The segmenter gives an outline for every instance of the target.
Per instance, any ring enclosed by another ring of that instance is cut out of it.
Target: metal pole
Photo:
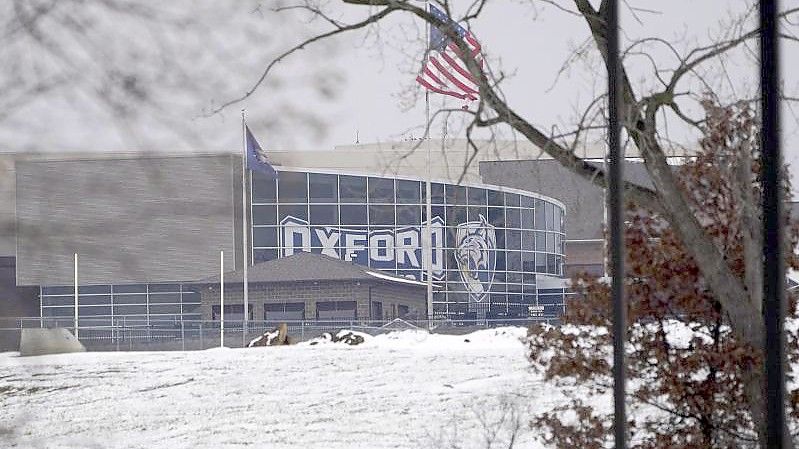
[[[763,230],[763,304],[765,331],[765,371],[767,439],[763,447],[778,449],[788,446],[785,439],[790,436],[785,431],[785,410],[784,337],[783,326],[785,303],[785,263],[783,255],[783,224],[782,217],[783,199],[780,177],[782,162],[780,143],[779,83],[780,78],[777,12],[779,2],[775,0],[760,0],[760,75],[762,127],[761,140]]]
[[[74,252],[74,330],[75,338],[78,339],[79,337],[79,310],[78,308],[79,302],[78,271],[78,254]]]
[[[242,224],[243,262],[243,307],[244,315],[243,319],[242,346],[246,346],[246,342],[248,327],[249,312],[248,295],[248,267],[250,263],[250,257],[248,241],[248,235],[249,233],[247,215],[248,204],[247,199],[247,164],[246,141],[246,131],[245,112],[243,108],[241,111],[242,119],[242,149],[243,153],[242,166]]]
[[[430,114],[429,91],[425,90],[425,136],[427,168],[426,185],[426,196],[425,201],[426,211],[425,238],[423,244],[423,255],[426,268],[427,302],[428,330],[432,326],[433,316],[433,295],[432,272],[432,255],[433,251],[432,240],[432,232],[431,225],[432,221],[431,190],[431,178],[432,174],[431,165],[431,146],[429,133],[430,123]],[[430,32],[429,28],[430,24],[425,20],[426,38],[429,42],[425,54],[426,59],[430,50],[429,46]],[[425,4],[425,11],[430,10],[427,0]]]
[[[220,250],[220,347],[224,347],[224,252]]]
[[[623,157],[620,138],[621,131],[620,118],[621,85],[620,72],[617,0],[610,0],[607,4],[606,16],[607,30],[607,61],[609,104],[609,151],[608,184],[609,208],[608,213],[610,232],[610,250],[612,285],[613,315],[613,367],[614,389],[614,437],[616,449],[626,449],[625,373],[625,341],[626,313],[624,293],[624,252],[623,229]]]

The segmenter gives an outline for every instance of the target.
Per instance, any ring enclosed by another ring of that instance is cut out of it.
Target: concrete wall
[[[16,160],[17,285],[70,285],[73,278],[73,253],[79,253],[79,281],[84,284],[99,283],[158,282],[199,279],[219,272],[219,250],[226,250],[226,268],[233,269],[241,235],[240,214],[241,207],[240,158],[232,155],[187,155],[189,156],[113,158],[85,160]]]

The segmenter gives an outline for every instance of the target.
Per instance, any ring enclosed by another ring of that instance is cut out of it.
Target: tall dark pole
[[[624,260],[623,223],[623,158],[621,146],[620,105],[621,87],[618,33],[618,13],[616,0],[609,0],[606,7],[608,92],[609,98],[609,125],[608,214],[610,233],[610,250],[612,285],[613,319],[613,367],[614,389],[614,433],[616,449],[626,449],[625,377],[625,363],[626,311],[624,293]]]
[[[767,422],[767,440],[764,447],[779,449],[785,447],[785,398],[783,318],[784,314],[785,269],[783,253],[782,192],[780,177],[782,162],[780,143],[779,83],[780,79],[778,43],[777,0],[760,0],[760,76],[762,125],[761,144],[763,230],[763,290],[763,305],[765,328],[766,418]]]

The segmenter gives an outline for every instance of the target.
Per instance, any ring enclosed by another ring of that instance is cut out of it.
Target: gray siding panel
[[[198,279],[219,273],[219,251],[224,249],[226,270],[234,268],[236,232],[241,223],[235,217],[235,187],[240,185],[240,165],[233,155],[213,156],[157,157],[59,161],[18,161],[16,165],[17,253],[17,285],[71,285],[73,277],[73,253],[79,253],[79,275],[81,284],[101,283],[158,282]]]

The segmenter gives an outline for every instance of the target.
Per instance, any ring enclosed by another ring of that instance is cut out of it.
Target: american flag
[[[477,80],[472,76],[461,57],[459,47],[438,27],[432,26],[429,37],[428,56],[421,73],[417,76],[416,81],[430,91],[470,101],[475,100],[479,97],[479,85]],[[429,4],[430,13],[435,17],[443,22],[461,37],[467,44],[472,55],[482,68],[483,62],[480,54],[481,46],[468,31],[449,18],[442,10]]]

